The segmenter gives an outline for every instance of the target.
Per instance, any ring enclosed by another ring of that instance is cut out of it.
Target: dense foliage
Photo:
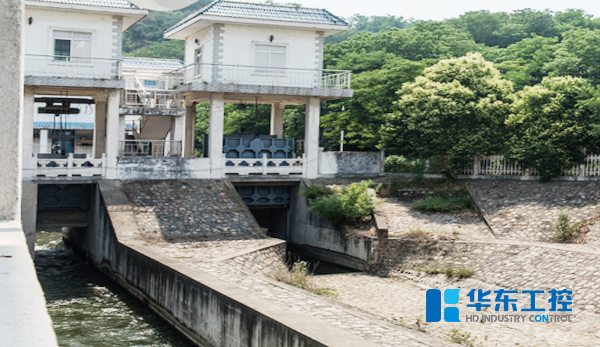
[[[353,183],[349,186],[342,187],[340,191],[330,195],[325,195],[320,198],[311,199],[310,211],[317,214],[321,217],[329,220],[335,225],[340,227],[346,225],[351,225],[363,218],[372,215],[374,208],[373,199],[372,195],[368,192],[368,188],[372,185],[372,181],[363,181]]]

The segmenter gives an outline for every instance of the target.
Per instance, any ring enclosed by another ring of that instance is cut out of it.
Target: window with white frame
[[[285,68],[286,64],[286,47],[281,45],[259,44],[255,44],[255,65],[260,67],[281,68]]]
[[[58,31],[53,31],[54,47],[54,60],[59,61],[89,62],[89,58],[91,57],[91,34],[89,33]]]
[[[201,46],[200,48],[196,49],[195,52],[194,62],[195,64],[195,76],[197,76],[197,77],[202,75],[202,66],[203,50]]]

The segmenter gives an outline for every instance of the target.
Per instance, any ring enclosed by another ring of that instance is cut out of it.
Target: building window
[[[159,83],[155,80],[144,80],[144,86],[147,87],[153,88],[157,88],[158,84]]]
[[[84,62],[89,63],[89,59],[91,56],[91,34],[87,33],[72,32],[58,31],[54,31],[54,60],[59,61],[63,61]]]
[[[195,50],[195,56],[194,60],[195,66],[195,76],[201,76],[202,74],[202,58],[203,52],[202,48],[199,48]]]
[[[286,62],[286,47],[284,46],[273,45],[263,44],[256,44],[255,49],[255,62],[256,66],[264,67],[279,68],[285,68]]]

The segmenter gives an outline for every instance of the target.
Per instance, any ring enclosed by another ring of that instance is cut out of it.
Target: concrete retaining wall
[[[292,312],[269,301],[249,294],[245,291],[190,266],[183,261],[166,256],[158,250],[138,240],[136,223],[129,202],[116,181],[101,181],[93,198],[94,210],[91,214],[90,228],[73,232],[70,236],[70,241],[87,254],[91,262],[141,300],[196,344],[203,346],[286,346],[302,347],[323,346],[351,346],[356,337],[345,336],[334,328],[335,334],[322,329],[322,323]]]
[[[124,180],[151,179],[206,179],[210,178],[210,158],[191,158],[169,157],[158,157],[154,158],[144,157],[119,157],[117,164],[117,178]]]
[[[319,157],[319,175],[376,175],[384,173],[384,155],[383,151],[377,152],[322,152],[321,150]]]
[[[295,200],[292,206],[293,212],[288,241],[298,245],[311,247],[319,249],[323,256],[321,258],[327,257],[325,260],[342,265],[365,270],[369,269],[367,263],[371,257],[372,247],[372,239],[368,237],[347,235],[346,233],[333,227],[332,223],[309,211],[308,200],[299,194],[295,194]],[[331,254],[325,255],[325,251],[330,251],[348,257],[334,257],[335,254]],[[301,182],[300,189],[306,186],[305,182]],[[311,252],[311,248],[305,249],[304,252]],[[315,256],[319,257],[316,253]]]

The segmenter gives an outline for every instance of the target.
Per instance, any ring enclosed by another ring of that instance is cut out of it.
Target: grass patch
[[[429,268],[424,270],[425,273],[431,275],[444,274],[448,278],[456,277],[460,279],[468,278],[472,276],[474,272],[472,269],[462,268],[455,269],[451,268],[442,268],[438,267],[436,268]]]
[[[426,240],[430,238],[431,237],[430,233],[426,232],[421,229],[414,229],[416,230],[411,230],[400,235],[400,238],[412,240]]]
[[[470,333],[468,332],[462,332],[457,329],[452,329],[449,340],[454,343],[461,344],[466,346],[473,347],[475,342],[475,338],[472,338]]]
[[[557,215],[557,220],[552,228],[554,239],[558,242],[568,242],[572,240],[582,229],[582,224],[577,222],[571,223],[571,216],[565,209],[561,209]]]
[[[314,286],[312,279],[313,279],[313,272],[309,269],[308,262],[304,261],[296,261],[290,268],[284,264],[278,264],[275,269],[274,278],[279,281],[289,284],[302,289],[308,290],[318,295],[326,296],[336,298],[338,295],[335,289],[329,288],[323,288]]]
[[[426,213],[442,212],[449,213],[454,213],[466,210],[474,210],[475,204],[469,193],[465,190],[458,190],[460,191],[446,192],[442,193],[436,196],[428,196],[416,201],[412,204],[413,208],[417,209]]]

